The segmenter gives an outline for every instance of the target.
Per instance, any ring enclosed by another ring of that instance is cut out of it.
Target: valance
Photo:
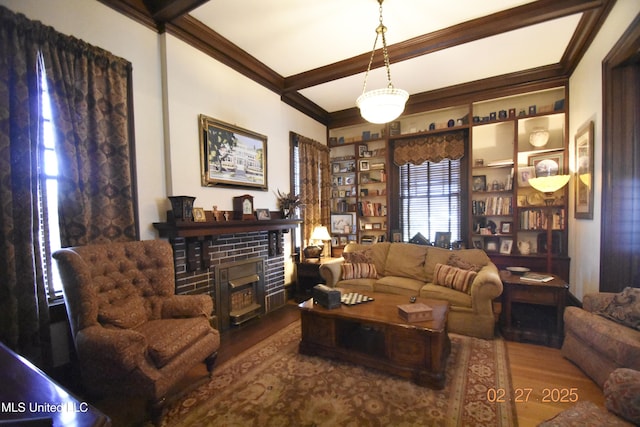
[[[436,163],[445,159],[456,160],[464,157],[465,145],[465,132],[453,132],[443,134],[414,137],[395,141],[393,151],[393,160],[396,165],[401,166],[408,163],[418,165],[428,161]]]

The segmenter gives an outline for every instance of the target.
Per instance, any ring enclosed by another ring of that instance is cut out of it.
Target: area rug
[[[300,340],[300,322],[295,322],[215,369],[213,378],[171,406],[162,422],[164,427],[223,426],[473,426],[517,426],[516,409],[508,399],[500,403],[493,402],[496,393],[502,396],[512,396],[505,343],[502,339],[486,340],[451,334],[452,347],[447,366],[444,390],[435,390],[418,386],[407,380],[345,362],[298,354],[298,344]]]

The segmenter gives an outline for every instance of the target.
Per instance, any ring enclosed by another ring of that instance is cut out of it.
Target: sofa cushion
[[[372,263],[373,261],[370,248],[366,250],[343,253],[343,257],[346,263],[352,263],[350,264],[361,263]]]
[[[424,285],[424,281],[404,277],[390,276],[385,276],[377,281],[374,286],[375,292],[381,292],[395,294],[414,296],[418,295],[420,290]]]
[[[465,270],[448,265],[438,263],[435,268],[434,275],[433,284],[443,286],[457,290],[461,292],[470,293],[471,284],[477,275],[476,271],[469,270]]]
[[[343,263],[341,267],[342,271],[342,279],[345,280],[365,278],[372,278],[374,279],[378,277],[376,268],[374,263],[366,263],[362,262],[360,263]]]
[[[358,279],[342,280],[337,283],[337,287],[348,293],[349,292],[373,292],[375,283],[376,283],[377,279],[372,279]]]
[[[211,328],[208,319],[201,317],[194,318],[154,320],[147,322],[135,329],[146,337],[148,345],[148,353],[157,368],[163,367],[178,355],[185,351],[188,347],[194,345],[202,337],[211,332]]]
[[[346,246],[343,253],[343,257],[348,256],[347,253],[362,252],[366,256],[368,260],[367,262],[372,262],[375,264],[376,268],[379,273],[384,272],[387,255],[391,242],[382,242],[371,245],[366,245],[351,242]]]
[[[433,282],[434,272],[436,264],[440,263],[446,265],[452,253],[452,251],[443,248],[431,247],[427,247],[427,254],[424,266],[425,274],[425,282]]]
[[[443,286],[431,284],[426,284],[421,288],[419,296],[422,297],[449,301],[452,306],[465,307],[472,308],[472,300],[471,295]]]
[[[471,270],[477,272],[482,269],[483,265],[475,264],[467,261],[463,259],[459,256],[457,252],[454,252],[450,257],[447,263],[447,265],[466,270]]]
[[[609,304],[601,311],[597,313],[609,319],[634,329],[640,330],[640,289],[627,287],[620,293],[615,295]]]
[[[605,404],[606,408],[627,420],[637,425],[640,425],[640,371],[624,368],[620,368],[612,372],[604,385],[603,390],[605,398]]]
[[[384,276],[394,276],[405,277],[417,280],[426,281],[426,276],[424,266],[425,260],[427,253],[427,247],[425,246],[406,243],[392,243],[389,249],[385,265]]]

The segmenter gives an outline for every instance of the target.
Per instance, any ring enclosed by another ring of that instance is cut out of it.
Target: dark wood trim
[[[640,114],[640,79],[640,16],[636,16],[634,20],[603,61],[602,86],[603,93],[602,148],[602,170],[601,219],[600,270],[599,291],[604,292],[618,292],[640,279],[640,254],[637,249],[640,242],[640,237],[633,231],[638,229],[640,218],[638,202],[631,197],[639,191],[637,183],[640,179],[640,129],[637,124],[637,119]]]
[[[261,62],[220,35],[189,14],[178,18],[165,25],[166,31],[215,59],[230,67],[263,86],[279,94],[283,93],[284,78]]]
[[[299,226],[303,220],[295,219],[273,219],[271,220],[241,220],[198,222],[185,221],[152,223],[154,227],[158,230],[160,237],[164,238],[187,237],[202,237],[229,234],[262,231],[285,231]]]
[[[402,61],[508,31],[579,13],[584,15],[560,63],[554,65],[468,83],[435,91],[411,95],[406,113],[423,110],[425,105],[433,105],[435,96],[443,94],[455,101],[457,94],[466,91],[467,100],[474,92],[489,93],[488,87],[498,92],[509,85],[505,80],[519,86],[537,80],[547,81],[554,79],[567,78],[576,66],[614,5],[616,0],[541,0],[473,20],[389,46],[390,59],[392,63]],[[334,127],[363,122],[356,108],[329,113],[296,91],[359,73],[366,69],[370,56],[369,52],[341,61],[291,76],[283,77],[217,33],[186,13],[208,0],[161,0],[159,4],[150,0],[98,0],[104,4],[159,32],[166,31],[281,96],[282,101],[323,124]],[[375,67],[382,66],[382,55],[376,55]]]

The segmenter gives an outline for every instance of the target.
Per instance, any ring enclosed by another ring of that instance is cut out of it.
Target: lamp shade
[[[404,110],[407,101],[409,96],[408,92],[404,90],[391,87],[373,90],[364,93],[357,98],[356,103],[360,111],[362,117],[370,123],[382,124],[390,122],[400,116]]]
[[[310,240],[314,240],[325,241],[331,240],[331,237],[326,226],[317,226],[313,231]]]
[[[546,176],[534,178],[529,178],[528,183],[535,189],[546,194],[551,194],[565,186],[568,182],[570,178],[570,175],[555,175],[551,176]]]

